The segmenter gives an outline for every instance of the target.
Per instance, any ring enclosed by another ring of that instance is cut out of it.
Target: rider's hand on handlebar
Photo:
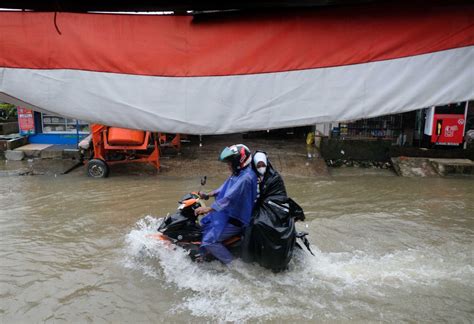
[[[212,211],[212,208],[210,207],[198,207],[194,212],[197,217],[197,215],[206,214]]]
[[[199,193],[198,191],[198,194],[202,199],[207,200],[209,199],[210,195],[204,192],[200,191]]]

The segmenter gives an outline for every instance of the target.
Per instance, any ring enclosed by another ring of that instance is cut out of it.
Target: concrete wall
[[[422,149],[415,147],[404,147],[394,146],[390,148],[390,156],[393,157],[405,156],[414,157],[432,158],[457,159],[469,159],[474,160],[474,145],[471,145],[466,148],[468,149],[450,147],[433,149]]]
[[[17,133],[19,132],[18,123],[17,121],[12,121],[14,122],[0,122],[0,134],[3,135],[15,133]]]
[[[392,140],[384,140],[380,139],[376,140],[365,140],[337,139],[323,138],[321,145],[321,154],[324,159],[329,160],[329,159],[334,160],[340,159],[345,160],[378,161],[389,161],[390,157],[390,149],[392,144]]]
[[[323,138],[321,145],[321,155],[326,160],[345,160],[368,161],[389,161],[391,157],[410,156],[408,157],[442,158],[469,159],[474,160],[474,142],[466,148],[468,149],[450,147],[433,149],[422,149],[415,147],[406,147],[394,146],[390,140],[367,140],[335,139]]]

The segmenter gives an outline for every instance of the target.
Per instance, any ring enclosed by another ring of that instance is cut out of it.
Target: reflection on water
[[[338,173],[327,179],[285,178],[289,193],[305,208],[308,221],[297,226],[309,232],[315,256],[299,251],[287,272],[278,274],[237,261],[230,270],[216,262],[200,265],[191,263],[182,251],[170,249],[147,237],[147,233],[154,232],[161,217],[175,209],[177,200],[182,194],[200,188],[199,177],[184,179],[161,177],[118,177],[97,181],[80,176],[44,177],[0,177],[0,322],[77,321],[138,322],[241,321],[249,320],[292,321],[344,320],[400,322],[409,320],[427,322],[442,321],[473,322],[474,286],[473,244],[474,218],[474,183],[469,179],[409,179],[376,174],[362,176],[353,169],[348,173]],[[206,187],[215,188],[224,179],[210,178]]]

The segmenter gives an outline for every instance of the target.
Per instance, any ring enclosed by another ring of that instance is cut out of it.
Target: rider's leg
[[[208,252],[225,264],[229,263],[233,260],[233,256],[229,251],[222,243],[225,240],[241,233],[242,229],[238,227],[231,224],[227,224],[219,238],[218,241],[214,243],[202,242],[202,247]]]

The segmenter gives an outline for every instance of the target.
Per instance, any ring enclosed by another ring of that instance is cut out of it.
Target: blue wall
[[[75,134],[52,134],[38,133],[40,134],[30,135],[28,138],[29,143],[36,144],[53,144],[72,145],[76,145],[78,142],[78,136]],[[86,137],[88,134],[79,134],[79,141]]]

